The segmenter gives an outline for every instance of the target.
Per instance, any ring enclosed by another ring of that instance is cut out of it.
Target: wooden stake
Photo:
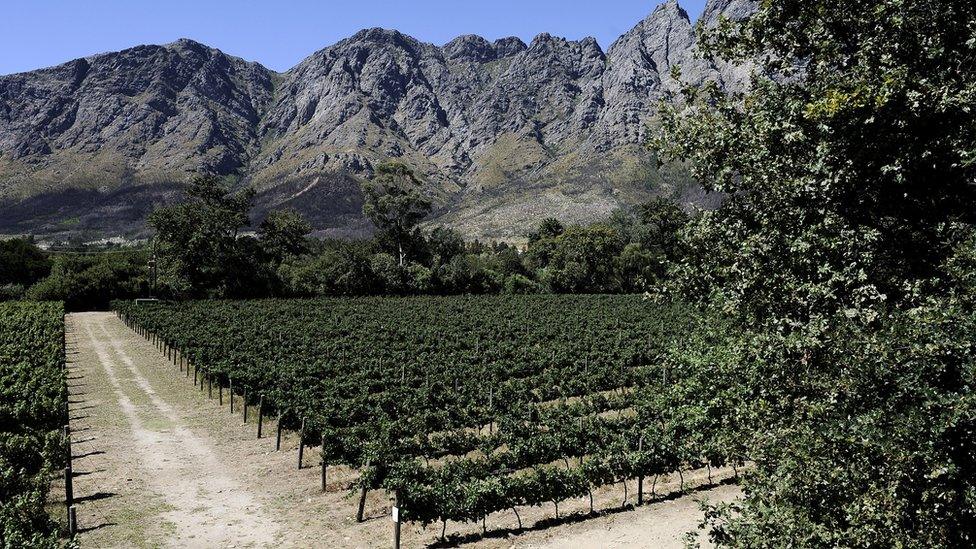
[[[639,474],[638,479],[638,501],[637,505],[639,506],[643,505],[643,488],[644,476]],[[643,435],[639,438],[638,453],[642,453],[643,442],[644,438]]]
[[[261,439],[262,435],[263,423],[263,395],[259,396],[258,413],[258,421],[257,438]]]
[[[243,419],[244,423],[247,423],[248,415],[248,409],[249,409],[247,397],[247,391],[245,390],[242,395],[243,407]]]
[[[401,543],[401,520],[400,516],[401,512],[400,510],[401,502],[399,490],[394,490],[394,505],[392,510],[394,525],[394,549],[400,549]]]
[[[322,491],[325,492],[326,478],[327,470],[330,465],[326,462],[325,455],[325,435],[322,435]]]
[[[306,419],[303,417],[299,434],[300,441],[299,439],[298,464],[298,469],[301,470],[302,469],[302,465],[304,450],[304,435],[305,431]]]
[[[72,469],[69,463],[69,466],[64,468],[65,494],[65,500],[66,506],[70,507],[74,504],[73,495],[73,488]]]
[[[368,491],[367,486],[362,486],[361,491],[357,514],[357,522],[362,523],[364,519],[364,512],[366,499]]]
[[[233,414],[234,412],[234,396],[232,379],[230,379],[229,382],[229,389],[230,409],[230,413]]]
[[[276,446],[276,451],[280,451],[283,425],[283,419],[284,417],[283,414],[278,417],[277,425]]]

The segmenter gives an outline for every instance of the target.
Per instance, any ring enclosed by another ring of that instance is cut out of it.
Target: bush
[[[57,256],[50,275],[28,289],[26,298],[36,301],[63,301],[68,311],[99,310],[108,310],[113,299],[129,299],[148,295],[149,287],[147,277],[146,257],[144,252],[125,252],[86,256],[81,256],[69,254]]]

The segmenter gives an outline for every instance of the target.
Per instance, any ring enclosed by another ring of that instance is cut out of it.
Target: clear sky
[[[283,72],[308,55],[368,27],[394,28],[419,39],[440,45],[461,34],[479,34],[490,39],[515,35],[527,42],[540,32],[576,39],[594,35],[604,48],[650,13],[661,0],[264,0],[0,0],[0,75],[50,66],[96,53],[121,50],[139,44],[164,44],[180,38],[190,38],[243,58]],[[705,0],[678,0],[694,21],[701,14]]]

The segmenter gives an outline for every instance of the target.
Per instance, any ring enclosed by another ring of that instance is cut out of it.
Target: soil
[[[229,412],[227,392],[220,407],[215,386],[212,398],[146,340],[130,330],[112,313],[81,313],[68,315],[69,371],[74,487],[80,532],[77,539],[82,547],[386,547],[393,545],[389,495],[378,491],[368,494],[365,522],[355,522],[358,496],[350,489],[357,473],[342,467],[329,467],[327,492],[321,492],[318,449],[306,448],[303,469],[297,468],[297,434],[285,431],[280,452],[275,450],[275,420],[265,417],[263,438],[258,440],[255,407],[245,424],[239,394],[234,415]],[[403,524],[403,546],[460,545],[479,547],[683,547],[685,533],[695,530],[702,515],[696,500],[731,501],[740,494],[736,485],[718,483],[732,476],[732,471],[715,470],[711,484],[706,471],[685,473],[684,487],[691,492],[679,494],[679,478],[659,478],[655,484],[656,499],[635,509],[637,482],[628,482],[626,507],[622,483],[593,491],[595,513],[590,514],[589,498],[560,502],[558,519],[553,505],[519,509],[519,517],[509,510],[488,516],[484,535],[481,524],[447,523],[447,542],[440,541],[441,525]],[[649,493],[652,479],[646,479],[645,488]]]

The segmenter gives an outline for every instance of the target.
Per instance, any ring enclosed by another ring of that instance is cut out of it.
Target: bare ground
[[[274,451],[275,421],[264,421],[265,437],[257,441],[255,418],[244,424],[239,406],[233,415],[228,412],[226,393],[223,407],[199,389],[147,341],[126,328],[112,313],[70,314],[68,321],[74,480],[74,492],[78,502],[79,542],[84,547],[387,547],[393,544],[390,502],[385,493],[371,492],[366,508],[367,521],[355,522],[356,500],[349,489],[356,472],[341,468],[330,468],[328,492],[321,493],[318,449],[305,449],[305,469],[297,469],[297,435],[286,432],[281,452]],[[668,496],[635,509],[624,506],[623,484],[594,491],[595,514],[590,515],[588,498],[560,503],[558,520],[553,505],[519,509],[523,528],[512,511],[489,515],[484,536],[480,524],[447,524],[447,543],[439,541],[442,526],[403,525],[403,546],[462,545],[485,547],[682,547],[684,533],[695,529],[701,515],[696,500],[730,501],[740,493],[734,485],[707,485],[707,472],[685,473],[686,487],[701,487],[690,495],[678,496],[678,478],[660,478],[655,493]],[[636,504],[636,481],[628,484],[628,505]],[[730,471],[715,471],[715,480],[729,478]]]

